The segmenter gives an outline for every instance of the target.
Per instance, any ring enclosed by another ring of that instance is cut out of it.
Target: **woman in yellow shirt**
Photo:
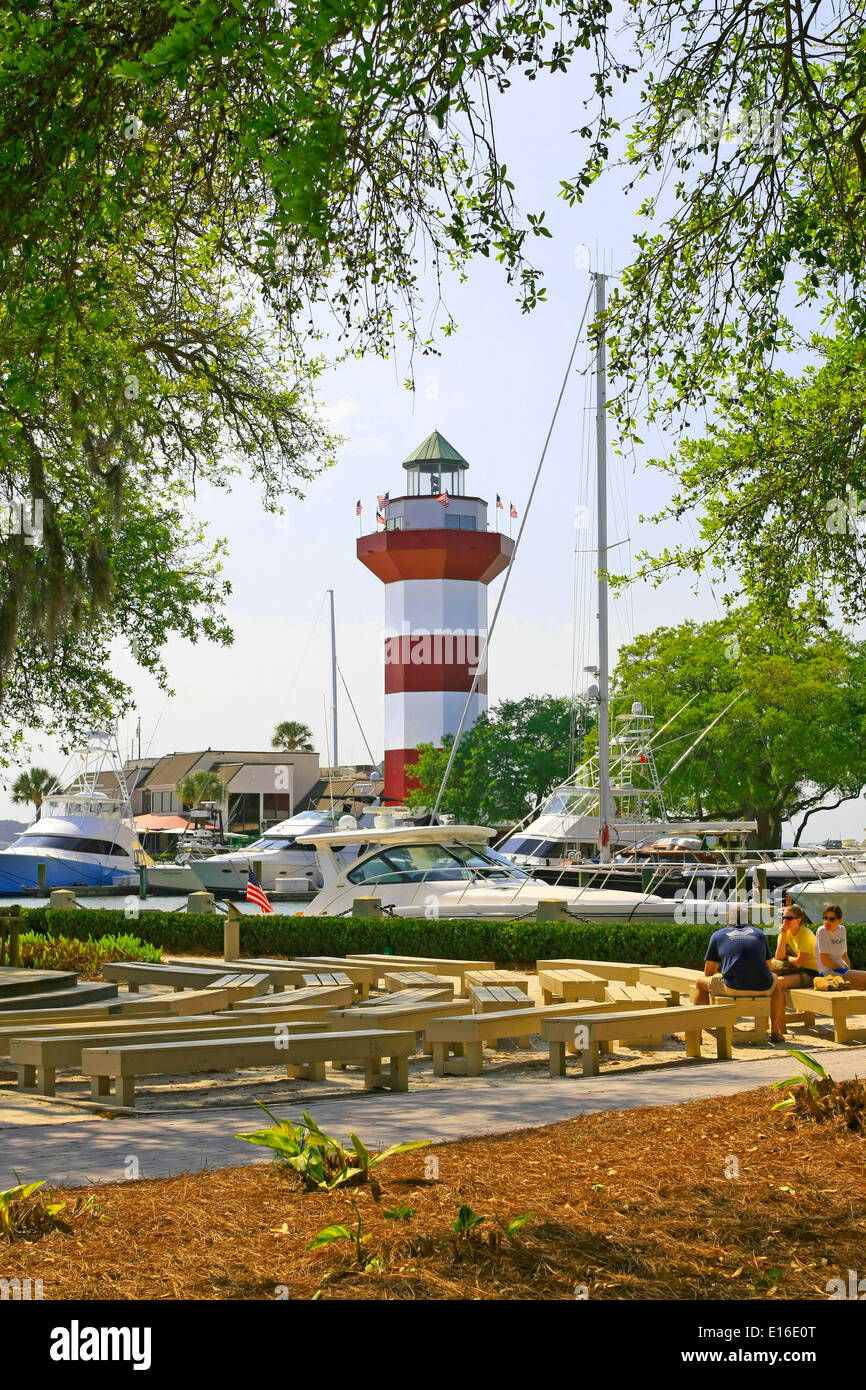
[[[816,956],[816,936],[810,927],[804,910],[798,906],[787,904],[783,909],[781,927],[774,957],[769,966],[777,976],[780,989],[789,990],[798,987],[811,988],[818,971]]]

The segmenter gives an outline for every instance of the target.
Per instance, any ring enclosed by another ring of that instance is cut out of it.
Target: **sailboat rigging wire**
[[[366,736],[342,671],[338,664],[337,669],[352,711],[371,761],[375,766],[376,760],[373,754]]]
[[[324,590],[322,594],[319,607],[315,616],[310,625],[305,644],[299,661],[295,669],[295,675],[285,694],[287,703],[292,695],[304,665],[315,630],[321,616],[322,609],[326,600],[328,591]]]
[[[696,699],[699,692],[695,692],[666,722],[661,728],[657,730],[649,740],[650,745],[653,745],[658,737],[667,730],[670,726],[689,705]]]
[[[743,696],[747,692],[743,691],[738,694],[702,732],[696,741],[681,756],[668,771],[661,780],[662,783],[668,780],[680,765],[699,744],[710,731],[724,716]]]
[[[431,823],[436,823],[436,819],[470,709],[482,672],[486,671],[487,653],[508,586],[538,483],[550,441],[569,378],[594,290],[593,285],[589,291],[548,430],[519,528],[510,563],[507,569],[491,623],[488,629],[471,688],[467,696],[457,731],[454,737],[448,761],[431,815]]]

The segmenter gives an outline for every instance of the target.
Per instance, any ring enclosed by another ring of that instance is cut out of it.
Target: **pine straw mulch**
[[[378,1256],[382,1267],[359,1271],[346,1241],[311,1252],[305,1248],[321,1228],[352,1216],[344,1193],[302,1193],[293,1178],[266,1165],[99,1187],[100,1217],[86,1215],[35,1243],[0,1244],[0,1277],[42,1278],[45,1299],[269,1300],[280,1297],[344,1300],[573,1299],[578,1285],[593,1299],[825,1299],[827,1280],[866,1265],[866,1209],[863,1178],[866,1140],[836,1124],[819,1124],[770,1109],[780,1094],[769,1089],[668,1107],[585,1115],[553,1126],[411,1152],[382,1165],[382,1200],[376,1205],[368,1188],[352,1189],[369,1236],[364,1256]],[[461,1203],[488,1217],[473,1238],[459,1240],[450,1229]],[[499,1225],[533,1211],[513,1245]],[[416,1210],[409,1221],[386,1219],[383,1212],[399,1202]],[[424,1179],[427,1155],[438,1158],[438,1182]]]

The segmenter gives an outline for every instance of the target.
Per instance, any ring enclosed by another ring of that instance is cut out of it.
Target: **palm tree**
[[[277,750],[310,752],[314,751],[312,743],[313,733],[306,724],[296,721],[284,721],[277,725],[272,740],[272,747]]]
[[[193,773],[186,774],[175,786],[175,790],[183,805],[193,808],[202,802],[211,801],[221,805],[225,796],[225,784],[221,775],[217,772],[201,769]]]
[[[55,782],[55,776],[43,768],[33,767],[16,778],[11,791],[11,799],[14,804],[25,804],[32,801],[36,810],[36,820],[40,817],[43,798],[49,793]]]

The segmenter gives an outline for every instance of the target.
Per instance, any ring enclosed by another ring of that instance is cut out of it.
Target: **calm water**
[[[90,896],[83,894],[77,896],[77,903],[84,908],[118,910],[127,911],[131,921],[138,913],[151,910],[168,911],[186,911],[186,896],[159,895],[140,900],[135,893],[128,895],[105,896],[101,895]],[[274,914],[293,915],[301,911],[310,898],[271,900]],[[48,900],[29,896],[19,897],[0,897],[0,912],[5,904],[19,903],[25,908],[48,906]],[[262,915],[258,907],[245,901],[236,901],[235,905],[241,913],[257,917]]]

